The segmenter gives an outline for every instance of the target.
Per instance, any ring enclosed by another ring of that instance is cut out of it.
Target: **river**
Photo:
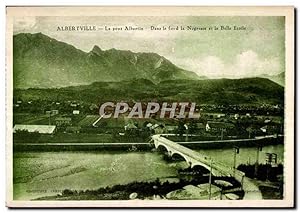
[[[66,188],[76,190],[96,189],[100,187],[104,187],[119,184],[124,184],[135,181],[149,181],[158,178],[165,178],[177,176],[177,169],[187,167],[186,162],[173,162],[167,163],[163,158],[162,153],[154,152],[102,152],[18,152],[14,153],[13,169],[14,173],[14,199],[19,200],[29,200],[44,196],[55,195],[59,193]],[[198,152],[211,157],[217,161],[220,161],[231,166],[233,165],[233,149],[215,149],[213,150],[196,150]],[[239,153],[236,157],[237,165],[250,161],[251,165],[255,162],[256,156],[256,148],[241,148]],[[265,146],[260,153],[259,163],[265,163],[265,153],[276,153],[278,156],[278,162],[283,162],[284,149],[282,144],[281,145]]]

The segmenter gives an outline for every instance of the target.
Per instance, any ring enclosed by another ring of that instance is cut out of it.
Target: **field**
[[[99,117],[99,115],[87,115],[87,116],[78,122],[78,126],[86,126],[84,127],[88,126],[92,126],[92,125]]]
[[[101,133],[111,133],[111,131],[116,132],[124,132],[124,127],[128,124],[133,124],[139,128],[143,128],[147,123],[156,124],[174,125],[178,125],[177,121],[165,119],[142,118],[127,118],[126,115],[116,118],[110,117],[112,118],[101,118],[93,127],[93,123],[99,119],[99,115],[87,115],[82,114],[78,115],[68,115],[67,117],[72,118],[72,123],[69,125],[82,127],[81,128],[80,132],[85,133],[92,133],[96,134]],[[54,116],[49,117],[44,114],[20,113],[14,113],[13,120],[14,125],[17,124],[40,125],[56,125],[55,119],[63,115],[59,114]],[[59,132],[65,131],[64,129],[60,130],[58,129]]]
[[[34,125],[32,124],[39,125],[49,125],[49,118],[47,115],[43,114],[22,113],[14,113],[13,116],[13,124],[29,124]],[[55,124],[55,120],[56,116],[51,116],[50,120],[50,124],[54,125]]]
[[[71,142],[90,143],[109,143],[114,142],[111,134],[89,134],[81,133],[77,134],[69,133],[58,133],[53,136],[49,135],[42,135],[44,136],[40,138],[41,141],[39,142],[52,142],[50,143],[61,142],[67,143]]]
[[[113,118],[108,118],[102,119],[96,124],[98,127],[107,128],[124,128],[124,126],[131,123],[140,128],[147,123],[153,123],[151,124],[159,123],[159,121],[154,119],[149,118],[147,119],[135,118],[131,118],[121,117],[115,118],[111,117]]]

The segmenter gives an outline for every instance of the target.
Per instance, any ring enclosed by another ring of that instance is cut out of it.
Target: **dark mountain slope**
[[[146,79],[139,79],[117,82],[96,82],[89,85],[79,86],[75,86],[57,89],[29,89],[23,90],[17,89],[14,93],[15,98],[23,100],[40,100],[61,101],[61,102],[74,100],[86,103],[101,103],[107,101],[120,101],[137,102],[141,101],[146,102],[152,101],[185,102],[195,102],[198,104],[217,104],[221,105],[250,104],[284,104],[284,88],[281,86],[267,79],[261,78],[249,78],[244,79],[188,80],[171,80],[165,81],[155,84]]]
[[[195,73],[188,71],[182,69],[173,64],[165,58],[155,53],[134,53],[130,51],[126,51],[113,49],[103,51],[98,46],[94,46],[90,52],[86,53],[66,43],[58,41],[40,33],[34,34],[22,33],[14,36],[13,40],[14,80],[14,87],[19,88],[24,88],[35,87],[44,88],[63,87],[76,85],[89,84],[98,81],[107,81],[112,82],[142,78],[150,80],[156,83],[164,80],[185,79],[197,79],[198,77]]]

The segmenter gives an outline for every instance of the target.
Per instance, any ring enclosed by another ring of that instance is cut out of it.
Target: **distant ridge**
[[[18,89],[14,90],[14,97],[23,100],[43,100],[59,101],[63,102],[67,100],[79,100],[88,103],[96,103],[108,101],[126,101],[130,102],[141,101],[147,102],[155,100],[172,102],[194,102],[202,104],[216,104],[223,105],[246,104],[284,104],[284,88],[271,80],[264,78],[246,78],[244,79],[217,79],[195,80],[190,80],[182,79],[161,81],[155,84],[147,79],[136,79],[117,82],[95,82],[89,85],[67,87],[58,89],[30,89],[22,90]]]
[[[276,75],[267,75],[267,74],[259,76],[261,77],[270,79],[270,80],[275,82],[282,86],[285,86],[285,72],[282,72]]]

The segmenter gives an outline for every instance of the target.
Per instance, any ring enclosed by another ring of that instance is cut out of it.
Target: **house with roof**
[[[59,110],[53,109],[55,110],[51,110],[51,114],[54,115],[55,115],[59,114]]]
[[[47,110],[46,112],[45,110],[45,114],[48,116],[52,115],[51,114],[51,110]]]
[[[59,114],[59,110],[53,109],[55,110],[49,110],[45,111],[45,114],[48,116],[53,116]]]
[[[203,123],[196,123],[196,128],[199,130],[206,130],[206,125]]]
[[[178,128],[178,126],[172,125],[165,125],[164,130],[165,133],[175,133]]]
[[[277,134],[282,133],[281,130],[282,129],[280,125],[278,124],[268,124],[260,128],[261,131],[266,134]]]
[[[154,131],[155,134],[160,134],[164,133],[164,125],[162,124],[155,124],[151,126],[153,127],[149,128]]]
[[[77,107],[78,106],[77,103],[71,103],[70,106],[73,107]]]
[[[137,126],[132,123],[128,123],[128,124],[124,126],[125,131],[137,129]]]
[[[66,132],[71,133],[80,133],[81,127],[79,126],[69,126],[66,128]]]
[[[72,114],[73,112],[73,115],[79,115],[80,113],[80,111],[78,110],[73,110]]]
[[[150,129],[153,125],[152,123],[148,123],[147,122],[146,127]]]
[[[55,122],[57,126],[66,126],[71,125],[71,123],[72,119],[69,117],[59,117],[55,119]]]
[[[206,131],[226,131],[226,130],[235,128],[235,125],[231,123],[219,122],[215,122],[209,121],[208,123],[207,121],[206,127]]]

